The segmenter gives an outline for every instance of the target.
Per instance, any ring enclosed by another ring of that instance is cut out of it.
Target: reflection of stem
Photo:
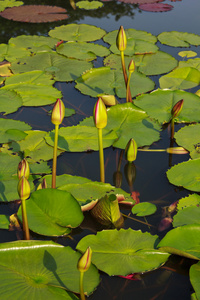
[[[152,227],[156,228],[156,226],[150,224],[140,220],[136,219],[132,217],[128,216],[127,215],[122,213],[123,216],[138,222],[146,225]]]
[[[123,154],[124,150],[121,150],[120,153],[119,161],[118,164],[117,171],[120,171],[121,167],[122,157],[123,159]]]
[[[52,188],[56,188],[56,175],[57,159],[57,153],[58,137],[58,131],[59,125],[55,125],[55,130],[54,143],[53,158],[52,174]]]
[[[26,205],[25,201],[27,200],[21,200],[22,217],[23,224],[23,228],[24,236],[25,240],[30,240],[30,235],[29,231],[28,222],[26,209]]]
[[[172,153],[169,153],[169,167],[173,166],[172,165]],[[175,140],[171,139],[170,144],[170,148],[172,148],[174,143],[174,141]]]
[[[122,67],[124,78],[126,89],[127,89],[128,78],[127,75],[125,64],[124,55],[124,51],[120,51],[121,57],[121,61]],[[132,98],[130,90],[130,86],[128,89],[128,97],[129,101],[126,102],[132,102]]]
[[[174,120],[172,117],[171,124],[171,139],[175,138],[174,137]]]
[[[99,153],[100,169],[100,180],[101,182],[105,182],[105,177],[104,164],[104,160],[103,145],[102,132],[102,128],[98,128],[98,135],[99,149]]]
[[[150,227],[145,216],[144,215],[144,219],[150,230]]]
[[[81,300],[85,300],[85,298],[83,286],[83,280],[84,272],[80,272],[80,292]]]

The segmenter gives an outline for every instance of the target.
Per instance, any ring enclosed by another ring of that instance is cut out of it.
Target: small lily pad
[[[78,1],[77,3],[76,1],[76,6],[80,8],[81,9],[91,10],[99,8],[103,6],[103,3],[99,1]]]
[[[181,51],[177,54],[180,55],[178,56],[190,58],[190,57],[194,57],[198,54],[196,52],[192,51]]]
[[[133,206],[132,210],[131,208],[132,214],[136,214],[136,216],[142,217],[154,214],[155,213],[157,209],[156,205],[155,205],[151,203],[146,202],[143,202],[139,203]]]

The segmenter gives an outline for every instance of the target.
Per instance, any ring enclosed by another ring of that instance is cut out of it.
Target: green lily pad
[[[99,1],[78,1],[77,3],[76,1],[76,6],[80,8],[81,9],[83,9],[90,10],[99,8],[103,6],[103,3]]]
[[[177,68],[171,72],[166,75],[162,76],[159,80],[160,86],[162,89],[166,89],[167,88],[175,90],[176,89],[189,89],[199,85],[200,81],[200,71],[194,68],[190,67],[184,67],[180,68]]]
[[[23,45],[20,47],[15,46],[17,45],[11,44],[0,44],[0,61],[3,61],[5,59],[10,62],[13,62],[20,58],[24,57],[25,56],[30,55],[30,51],[26,49],[25,49]]]
[[[173,90],[162,90],[158,89],[149,94],[138,96],[135,100],[135,104],[145,110],[150,117],[155,119],[159,121],[159,123],[166,123],[170,122],[172,116],[171,111],[173,107],[179,100],[184,99],[184,102],[182,110],[180,114],[176,119],[176,122],[200,122],[200,116],[198,112],[200,108],[200,104],[199,97],[195,94],[183,91],[177,90],[171,91]]]
[[[104,46],[92,43],[80,42],[68,42],[57,48],[57,53],[61,54],[68,57],[83,60],[88,60],[88,61],[96,59],[97,55],[101,57],[109,55],[110,51],[105,47]]]
[[[190,57],[194,57],[198,54],[196,52],[192,51],[181,51],[177,54],[180,55],[178,56],[190,58]]]
[[[32,193],[30,199],[26,201],[27,216],[28,220],[29,228],[33,231],[42,235],[53,236],[59,236],[71,233],[71,228],[78,227],[83,220],[83,214],[81,210],[80,206],[75,198],[68,192],[55,189],[45,188]],[[20,219],[22,219],[21,212],[21,208],[18,215]]]
[[[102,93],[112,95],[116,95],[120,98],[126,98],[126,90],[122,71],[118,71],[112,70],[108,67],[101,67],[99,68],[95,68],[88,71],[78,78],[76,80],[76,88],[81,91],[81,93],[95,97]],[[144,93],[150,91],[154,88],[154,82],[143,74],[135,71],[131,76],[130,85],[131,93],[133,97],[141,93]]]
[[[173,218],[173,226],[175,227],[192,224],[199,224],[200,226],[200,207],[198,206],[192,206],[188,207],[178,211],[178,212]]]
[[[187,225],[175,228],[168,232],[158,245],[158,248],[162,251],[166,251],[172,254],[174,254],[186,257],[193,259],[200,259],[200,225],[198,224],[193,224],[191,225]]]
[[[32,71],[36,70],[40,70],[44,73],[51,78],[52,77],[57,81],[70,81],[74,80],[78,77],[84,72],[92,67],[92,63],[86,61],[82,61],[65,57],[64,56],[54,52],[46,52],[42,53],[38,53],[33,56],[25,57],[17,61],[10,66],[14,74],[19,73]]]
[[[9,216],[5,215],[0,215],[0,229],[9,229],[10,219],[9,221]]]
[[[0,106],[0,112],[4,113],[4,115],[12,113],[18,110],[18,108],[22,106],[23,105],[23,101],[21,96],[16,93],[15,91],[11,91],[0,88],[0,99],[1,97]]]
[[[200,196],[197,194],[191,194],[187,197],[182,198],[178,201],[177,208],[178,211],[183,209],[187,207],[199,205],[200,203]]]
[[[199,173],[200,163],[200,159],[193,159],[195,160],[190,160],[179,164],[174,166],[170,169],[167,172],[167,176],[170,182],[175,185],[180,186],[182,186],[187,189],[192,191],[199,192],[200,190],[200,180]]]
[[[157,38],[150,33],[148,33],[144,31],[132,29],[127,29],[125,31],[127,39],[127,46],[124,52],[125,55],[131,56],[135,54],[154,53],[158,51],[158,47],[155,44],[157,40]],[[120,52],[117,47],[116,44],[116,38],[119,30],[115,30],[108,33],[103,37],[103,40],[107,43],[111,45],[110,50],[115,54],[119,54]]]
[[[83,24],[71,24],[67,25],[63,25],[59,27],[57,27],[49,31],[49,35],[54,38],[57,38],[66,41],[75,41],[79,42],[94,41],[102,38],[102,37],[106,32],[102,29],[91,25]]]
[[[3,299],[9,298],[34,299],[42,300],[46,298],[50,300],[59,300],[64,299],[72,300],[79,299],[69,291],[79,293],[79,272],[77,269],[77,263],[80,257],[80,253],[74,251],[69,247],[64,247],[50,241],[16,241],[18,242],[1,243],[0,248],[1,255],[0,264],[1,296],[2,294]],[[97,269],[92,265],[85,274],[84,279],[84,290],[88,295],[93,292],[96,287],[99,283],[99,275]]]
[[[183,147],[189,151],[192,159],[195,159],[200,157],[200,141],[198,137],[199,137],[200,124],[191,124],[193,125],[186,126],[182,128],[177,132],[176,131],[175,137],[177,144]]]
[[[7,154],[3,153],[0,153],[0,167],[1,165],[0,172],[0,181],[3,180],[10,180],[12,175],[17,175],[17,171],[18,165],[21,160],[20,157],[16,156],[11,156]]]
[[[131,57],[134,61],[138,71],[146,75],[157,75],[165,73],[167,73],[176,67],[178,63],[176,59],[169,54],[161,51],[157,51],[156,53],[148,54],[142,54],[134,55]],[[104,63],[105,66],[109,66],[111,68],[117,69],[121,69],[121,59],[120,55],[118,55],[112,54],[105,58]],[[130,57],[125,56],[125,62],[127,70],[129,65],[130,61]]]
[[[193,264],[191,267],[189,272],[190,280],[195,291],[196,295],[196,299],[199,299],[200,297],[200,263],[198,262],[197,264]]]
[[[10,7],[16,6],[20,6],[24,4],[22,1],[8,0],[1,0],[0,3],[0,11],[3,11],[5,8]]]
[[[151,203],[146,202],[143,202],[139,203],[133,206],[132,210],[131,208],[132,214],[136,214],[136,216],[142,217],[154,214],[155,213],[157,209],[156,205],[155,205]]]
[[[186,67],[191,67],[196,69],[200,71],[200,58],[196,58],[194,59],[189,59],[186,61],[181,61],[179,62],[179,66],[178,66],[179,68]]]
[[[145,111],[137,107],[131,103],[124,103],[126,104],[121,104],[111,107],[107,110],[108,116],[108,122],[106,128],[108,131],[114,130],[119,138],[114,141],[113,146],[121,149],[125,149],[128,142],[132,137],[136,141],[138,148],[146,145],[150,145],[159,139],[159,135],[160,127],[158,124],[151,121]],[[94,126],[93,118],[91,117],[80,122],[81,125],[90,126]]]
[[[126,230],[122,229],[118,230],[104,230],[99,232],[95,235],[89,235],[85,237],[78,243],[77,248],[82,251],[85,251],[89,244],[92,250],[92,261],[97,267],[99,269],[105,272],[109,275],[120,275],[125,276],[132,273],[137,273],[144,272],[158,268],[166,261],[169,256],[169,254],[161,251],[155,250],[155,244],[157,241],[158,236],[153,236],[147,232],[143,233],[140,231],[135,231],[130,228]]]
[[[13,140],[18,141],[19,141],[25,138],[27,134],[23,131],[31,129],[31,126],[23,122],[9,119],[2,119],[1,117],[0,122],[0,143],[7,143],[13,141]]]
[[[163,44],[164,44],[175,47],[190,47],[190,45],[194,45],[196,46],[200,45],[200,36],[195,34],[184,32],[170,31],[172,32],[162,32],[162,33],[158,35],[158,40]]]

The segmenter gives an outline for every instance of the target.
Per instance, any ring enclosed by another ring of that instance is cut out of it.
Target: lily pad
[[[16,241],[18,242],[2,243],[1,242],[0,249],[1,254],[0,265],[1,294],[4,299],[9,298],[35,299],[42,300],[46,298],[50,300],[60,300],[62,299],[71,300],[79,299],[69,291],[79,293],[79,272],[77,269],[77,263],[80,257],[80,253],[74,251],[69,247],[64,247],[50,241]],[[96,287],[99,283],[99,275],[97,270],[92,264],[91,266],[84,276],[84,290],[88,295],[93,292]]]
[[[187,225],[175,228],[168,232],[158,245],[158,248],[162,251],[166,251],[172,254],[174,254],[190,258],[199,260],[200,258],[200,225],[196,224],[191,224],[193,225]]]
[[[0,215],[0,229],[9,229],[10,219],[9,221],[9,216],[5,215]]]
[[[151,203],[146,202],[143,202],[139,203],[133,206],[132,210],[131,208],[132,214],[136,214],[136,216],[142,217],[154,214],[155,213],[157,209],[156,205],[155,205]]]
[[[194,68],[190,67],[184,67],[180,68],[177,68],[171,72],[166,75],[162,76],[159,80],[160,87],[163,89],[165,89],[167,88],[175,90],[176,89],[189,89],[197,86],[200,82],[200,71]]]
[[[186,67],[191,67],[196,69],[200,71],[200,58],[195,58],[193,59],[189,59],[186,61],[180,61],[179,64],[179,68]]]
[[[18,47],[15,45],[11,43],[7,44],[9,45],[5,44],[0,44],[0,60],[3,61],[5,59],[10,62],[13,62],[17,60],[15,59],[18,59],[28,55],[30,55],[30,51],[26,49],[25,48],[24,46]]]
[[[103,3],[99,1],[78,1],[77,3],[76,1],[76,6],[80,8],[81,9],[83,9],[90,10],[99,8],[103,6]]]
[[[199,299],[200,297],[200,263],[198,262],[197,264],[193,264],[190,269],[189,274],[190,276],[190,280],[195,291],[196,295],[196,299]]]
[[[171,91],[173,90],[161,90],[159,89],[154,91],[149,94],[138,96],[135,100],[135,104],[145,110],[150,117],[155,119],[159,121],[159,123],[167,123],[171,120],[172,114],[171,116],[171,111],[173,107],[179,100],[184,99],[184,102],[182,110],[180,114],[176,119],[176,122],[200,122],[200,116],[198,112],[200,108],[200,104],[199,97],[195,94],[183,91],[177,90]],[[181,146],[184,147],[182,143]]]
[[[4,115],[6,115],[14,112],[18,110],[18,108],[22,106],[23,105],[23,101],[21,96],[19,95],[14,91],[4,90],[6,89],[1,88],[0,91],[0,99],[1,97],[0,106],[0,112],[4,113]]]
[[[184,57],[191,58],[189,57],[194,57],[198,54],[196,52],[192,51],[188,51],[190,50],[186,51],[180,51],[178,54],[179,56]]]
[[[14,140],[15,141],[19,141],[25,138],[27,135],[24,131],[31,129],[31,126],[23,122],[15,120],[1,118],[0,121],[0,143],[8,143]]]
[[[8,0],[1,0],[0,3],[0,11],[2,11],[7,7],[19,6],[23,5],[23,2],[22,1]]]
[[[58,236],[65,235],[70,233],[72,228],[78,227],[83,220],[84,217],[82,212],[80,206],[75,198],[68,192],[55,189],[45,188],[32,193],[30,199],[26,201],[27,216],[28,220],[29,228],[33,231],[42,235],[53,236]],[[21,212],[20,208],[18,215],[20,219],[22,219]]]
[[[16,156],[11,156],[7,154],[3,153],[0,153],[0,166],[1,164],[0,173],[0,181],[3,180],[10,180],[13,175],[17,175],[17,169],[18,165],[21,160],[20,157]]]
[[[200,158],[196,159],[195,159],[184,162],[174,166],[170,169],[167,172],[167,176],[170,182],[175,185],[180,186],[182,186],[187,189],[192,191],[199,192],[200,190],[200,179],[199,174],[200,162]]]
[[[200,196],[197,194],[191,194],[187,197],[181,198],[178,202],[177,207],[178,211],[191,206],[196,206],[200,204]]]
[[[78,78],[76,80],[76,88],[81,91],[81,93],[92,96],[93,97],[97,97],[98,95],[103,93],[111,95],[116,95],[120,98],[126,98],[126,90],[122,71],[118,71],[112,70],[108,67],[101,67],[99,68],[91,69]],[[132,97],[133,97],[141,93],[144,93],[150,91],[154,88],[154,82],[150,79],[144,75],[136,71],[131,75],[130,86]]]
[[[97,267],[99,269],[105,272],[109,275],[120,275],[125,276],[132,273],[137,273],[144,272],[158,268],[166,261],[169,256],[169,254],[155,249],[155,245],[157,241],[158,236],[153,236],[147,232],[143,233],[140,231],[135,231],[131,229],[124,230],[124,229],[118,230],[104,230],[99,232],[95,235],[89,235],[85,237],[78,243],[77,248],[82,251],[85,251],[90,244],[92,251],[92,261]]]
[[[170,31],[172,32],[162,32],[162,33],[158,35],[158,40],[163,44],[164,44],[175,47],[190,47],[190,45],[200,46],[200,36],[195,34],[184,32]]]
[[[173,226],[175,227],[192,224],[199,224],[200,226],[200,207],[198,206],[192,206],[188,207],[178,211],[178,212],[173,218]]]
[[[79,42],[94,41],[100,39],[104,36],[106,32],[102,29],[95,26],[84,24],[70,24],[68,25],[63,25],[59,27],[57,27],[49,31],[49,35],[54,38],[57,38],[61,40],[68,41],[75,41]]]
[[[162,12],[169,11],[173,9],[173,6],[168,4],[162,3],[149,3],[144,4],[140,4],[139,6],[139,9],[146,11],[153,12]]]
[[[16,62],[11,65],[11,68],[14,74],[19,73],[32,71],[37,70],[42,70],[39,72],[42,72],[51,78],[53,77],[57,81],[70,81],[74,80],[78,77],[84,72],[89,69],[92,68],[92,64],[90,62],[82,61],[65,57],[57,53],[49,52],[39,53],[33,56],[23,58]]]

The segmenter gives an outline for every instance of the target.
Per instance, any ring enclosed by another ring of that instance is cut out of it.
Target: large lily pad
[[[21,160],[19,156],[11,156],[7,154],[3,153],[0,153],[0,167],[1,165],[0,172],[0,180],[10,180],[12,175],[17,175],[17,169],[18,165]]]
[[[17,46],[11,43],[7,44],[9,45],[4,44],[0,44],[0,61],[3,61],[5,59],[10,62],[14,62],[15,60],[20,58],[24,56],[30,55],[30,51],[27,49],[22,45],[20,46],[22,47],[17,47]]]
[[[189,207],[188,207],[178,211],[178,213],[174,216],[173,221],[173,226],[175,227],[192,224],[199,224],[200,226],[200,207],[198,206],[191,206]]]
[[[137,107],[131,103],[124,103],[126,104],[121,104],[108,108],[108,123],[106,129],[110,131],[112,130],[116,132],[118,139],[114,141],[113,146],[121,149],[125,149],[128,142],[132,137],[136,141],[138,148],[147,145],[151,145],[155,141],[159,139],[159,135],[160,127],[158,124],[151,121],[145,111]],[[84,120],[79,124],[89,126],[93,126],[93,117]]]
[[[188,59],[187,61],[181,61],[179,62],[179,66],[180,68],[185,67],[191,67],[195,68],[200,71],[200,58],[196,58],[192,59]]]
[[[14,74],[18,73],[27,72],[35,70],[40,70],[44,73],[51,78],[52,77],[57,81],[70,81],[74,80],[78,77],[84,72],[92,67],[91,63],[86,61],[82,61],[65,57],[54,52],[45,52],[43,53],[39,53],[33,56],[25,57],[12,64],[11,68]]]
[[[57,38],[66,41],[74,41],[81,42],[90,41],[94,41],[102,38],[102,37],[106,32],[102,29],[91,25],[83,24],[70,24],[68,25],[63,25],[59,27],[57,27],[49,31],[49,35],[54,38]]]
[[[6,89],[1,88],[0,91],[0,99],[1,97],[0,106],[0,112],[4,113],[4,115],[11,113],[12,113],[18,110],[18,108],[22,106],[23,105],[23,101],[21,96],[19,95],[14,91],[4,90]]]
[[[120,229],[119,231],[115,230],[105,230],[97,233],[97,235],[89,235],[85,237],[78,243],[77,248],[82,251],[85,251],[89,244],[93,252],[92,257],[92,262],[101,270],[105,272],[110,275],[120,275],[125,276],[131,273],[136,273],[145,272],[160,267],[166,261],[169,256],[169,254],[161,251],[155,250],[155,245],[157,241],[158,236],[153,236],[147,232],[143,233],[140,231],[135,231],[129,228],[128,230]]]
[[[65,299],[72,300],[78,299],[76,296],[66,290],[79,293],[79,272],[77,269],[77,262],[80,257],[80,253],[74,251],[69,247],[64,247],[50,241],[16,241],[18,242],[5,243],[1,243],[0,248],[1,255],[0,264],[1,296],[5,299],[18,298],[25,299],[42,300],[46,298],[53,300],[58,300]],[[92,293],[100,281],[97,269],[92,264],[90,268],[86,273],[84,277],[84,291],[88,294]]]
[[[71,230],[71,228],[78,227],[83,220],[83,215],[80,206],[75,198],[68,192],[55,189],[42,189],[35,192],[31,195],[30,199],[26,201],[26,205],[27,213],[29,228],[33,231],[43,235],[52,236],[59,236],[69,234]],[[19,216],[21,220],[21,210],[19,210]]]
[[[191,206],[196,206],[200,204],[200,197],[199,195],[194,193],[195,194],[191,194],[187,197],[182,198],[178,201],[177,208],[178,211]]]
[[[180,114],[176,120],[176,122],[200,122],[200,116],[198,112],[200,108],[200,100],[198,96],[192,93],[187,92],[178,90],[170,91],[172,90],[162,90],[158,89],[158,90],[152,92],[152,93],[139,96],[136,99],[134,103],[146,111],[149,116],[159,121],[159,123],[167,123],[171,120],[172,114],[171,116],[171,111],[173,107],[179,100],[184,99],[184,102],[182,110]],[[181,146],[185,147],[182,144]]]
[[[195,291],[197,299],[200,299],[200,262],[196,263],[198,264],[193,264],[190,269],[189,276],[190,274],[190,280]]]
[[[7,143],[13,141],[18,141],[23,139],[28,135],[23,131],[31,129],[31,126],[23,122],[9,119],[2,119],[1,117],[0,122],[0,143]]]
[[[170,31],[172,32],[162,32],[162,33],[158,35],[158,40],[163,44],[164,44],[175,47],[190,47],[188,46],[193,45],[197,46],[200,45],[200,36],[195,34],[184,32]]]
[[[174,166],[170,169],[167,172],[167,176],[170,182],[173,184],[178,186],[182,186],[187,189],[192,191],[199,192],[200,190],[200,178],[199,173],[200,163],[200,159],[198,158],[199,159],[190,160],[179,164]]]
[[[85,73],[83,75],[76,79],[76,88],[81,91],[81,93],[92,96],[92,97],[96,97],[100,94],[116,95],[120,98],[126,98],[126,90],[122,71],[118,71],[112,70],[108,67],[101,67],[99,68],[92,69]],[[143,74],[135,71],[131,77],[130,86],[132,97],[136,96],[136,95],[150,91],[154,88],[154,82]]]
[[[198,224],[193,224],[191,225],[187,225],[179,227],[176,228],[168,232],[158,245],[158,248],[161,250],[169,252],[169,253],[184,256],[193,259],[200,259],[200,225]]]

